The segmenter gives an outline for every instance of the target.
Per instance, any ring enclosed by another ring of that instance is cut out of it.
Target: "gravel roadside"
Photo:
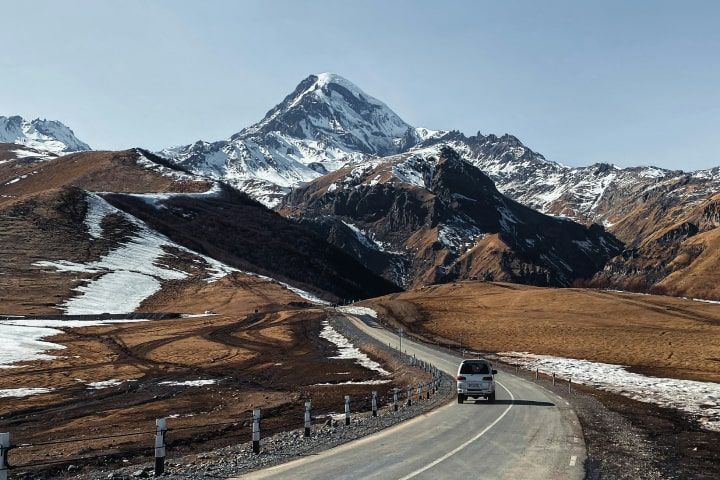
[[[617,479],[678,480],[695,479],[700,480],[720,478],[720,432],[713,432],[703,429],[693,420],[675,410],[637,401],[618,395],[575,384],[569,391],[567,381],[558,379],[553,386],[551,376],[541,374],[537,383],[548,390],[568,401],[572,406],[582,426],[588,457],[585,464],[586,480]],[[533,380],[535,372],[520,369],[518,375]],[[515,374],[515,367],[496,363],[506,373]]]

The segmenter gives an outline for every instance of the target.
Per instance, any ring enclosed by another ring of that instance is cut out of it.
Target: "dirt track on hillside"
[[[15,465],[104,454],[104,458],[43,466],[45,478],[57,478],[69,463],[103,465],[109,461],[121,466],[123,460],[146,461],[151,458],[155,418],[170,416],[168,441],[175,456],[249,440],[250,410],[262,407],[264,431],[300,427],[305,400],[312,399],[315,415],[342,410],[344,394],[352,395],[354,409],[368,409],[372,390],[384,394],[395,385],[414,383],[416,373],[387,359],[379,352],[370,356],[395,371],[386,385],[316,385],[379,379],[379,374],[358,365],[354,360],[333,359],[337,347],[319,337],[327,312],[303,302],[299,297],[278,285],[237,273],[214,283],[200,282],[172,282],[143,304],[144,311],[185,311],[195,313],[212,308],[218,315],[171,319],[70,329],[50,340],[67,348],[49,352],[59,356],[53,361],[32,361],[15,368],[0,370],[0,388],[41,387],[52,388],[53,392],[22,398],[5,398],[0,404],[0,431],[11,431],[13,444],[60,441],[56,444],[12,450],[10,458]],[[163,386],[160,382],[181,382],[213,379],[213,384],[201,386]],[[110,436],[141,431],[137,436],[73,442],[66,439]],[[87,384],[112,379],[124,381],[119,385],[91,390]],[[44,478],[35,470],[32,478]]]

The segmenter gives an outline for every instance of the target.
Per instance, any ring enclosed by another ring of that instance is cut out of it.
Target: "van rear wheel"
[[[489,403],[494,403],[495,401],[495,394],[494,392],[488,396],[487,399]]]
[[[465,399],[465,396],[461,394],[458,394],[457,400],[458,402],[458,404],[463,404]]]

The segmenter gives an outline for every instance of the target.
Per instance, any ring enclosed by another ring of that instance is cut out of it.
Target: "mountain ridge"
[[[0,116],[0,143],[8,143],[22,145],[38,150],[48,152],[55,155],[62,155],[75,152],[91,150],[90,146],[77,138],[71,129],[59,121],[42,119],[38,118],[29,121],[20,116],[16,115],[11,117]]]

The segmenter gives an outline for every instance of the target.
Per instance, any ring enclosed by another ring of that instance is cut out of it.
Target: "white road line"
[[[573,455],[570,459],[569,466],[575,466],[577,458],[577,456]]]
[[[459,452],[474,442],[485,434],[503,418],[515,404],[511,403],[496,420],[495,420],[478,434],[441,457],[421,468],[407,475],[400,478],[399,480],[409,480],[430,469]],[[511,391],[500,382],[495,382],[507,391],[511,398],[511,402],[515,400],[515,398]]]

